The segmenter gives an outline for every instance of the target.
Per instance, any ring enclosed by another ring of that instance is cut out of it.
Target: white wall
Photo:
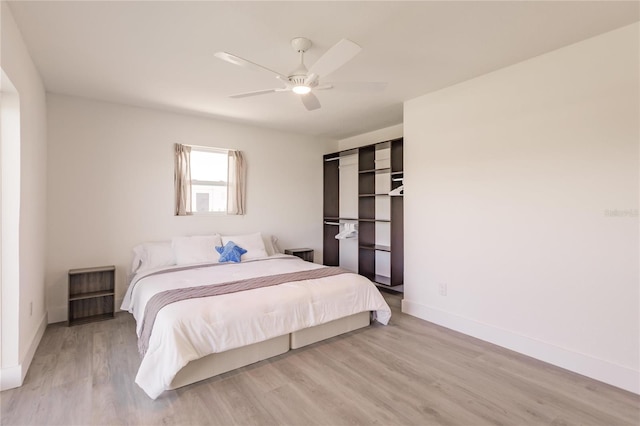
[[[385,141],[399,138],[403,136],[403,123],[381,129],[343,139],[338,141],[338,151],[346,150]]]
[[[19,245],[20,235],[19,229],[20,219],[20,104],[17,90],[6,74],[1,70],[0,127],[0,152],[1,184],[1,230],[0,247],[1,257],[0,262],[2,266],[0,277],[2,285],[0,294],[2,302],[0,311],[2,331],[0,335],[2,342],[1,360],[3,365],[18,366],[19,330],[19,287],[20,269]]]
[[[11,311],[2,310],[2,374],[0,387],[4,389],[21,385],[35,351],[46,326],[45,288],[46,204],[46,172],[47,168],[46,107],[44,86],[7,4],[3,1],[1,5],[1,68],[13,85],[19,99],[20,128],[19,133],[19,182],[12,182],[19,186],[19,209],[12,206],[12,210],[19,210],[18,222],[18,244],[3,249],[20,250],[11,262],[19,264],[2,265],[4,279],[7,267],[14,272],[8,280],[2,280],[3,306],[12,305]],[[4,300],[4,294],[10,294],[11,300]],[[11,291],[5,293],[5,286],[9,286]]]
[[[322,155],[335,147],[335,141],[279,132],[203,118],[54,95],[47,98],[49,130],[49,203],[47,279],[50,322],[66,320],[66,282],[68,269],[73,268],[114,264],[117,268],[116,297],[118,307],[126,289],[126,276],[130,267],[132,247],[144,241],[169,240],[174,236],[210,233],[270,232],[279,237],[279,247],[310,247],[316,250],[316,262],[322,262]],[[174,216],[173,150],[175,143],[180,143],[244,150],[248,162],[247,211],[246,216]]]
[[[1,173],[1,227],[0,250],[1,254],[0,262],[2,266],[0,276],[1,290],[0,303],[1,347],[0,357],[3,366],[15,366],[19,365],[18,351],[19,347],[19,287],[20,269],[19,245],[20,235],[19,229],[20,219],[20,109],[19,96],[17,90],[3,70],[1,80],[0,119],[0,163]]]
[[[638,393],[640,365],[638,210],[639,180],[639,25],[635,24],[404,103],[405,207],[405,291],[403,311]],[[447,284],[448,295],[439,295],[439,284]]]

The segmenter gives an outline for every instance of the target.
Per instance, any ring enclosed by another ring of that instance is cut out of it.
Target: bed
[[[163,265],[138,271],[133,275],[121,308],[131,312],[136,320],[136,327],[142,359],[135,381],[153,400],[165,391],[187,385],[297,348],[369,325],[371,318],[387,325],[391,315],[389,307],[373,283],[360,275],[307,262],[293,256],[259,250],[238,263],[221,263],[217,261],[193,262],[193,258],[170,265]],[[172,244],[175,258],[177,244]],[[164,299],[170,300],[166,305],[161,304]],[[225,288],[234,290],[225,294]]]

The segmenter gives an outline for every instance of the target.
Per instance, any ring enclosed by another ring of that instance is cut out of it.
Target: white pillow
[[[222,236],[223,243],[226,244],[230,241],[232,241],[238,246],[248,251],[240,257],[244,260],[267,257],[268,255],[261,233],[254,233],[254,234],[227,236]]]
[[[174,253],[170,242],[146,242],[134,247],[134,258],[132,266],[132,273],[141,272],[150,269],[166,266],[171,266],[176,264]]]
[[[200,263],[211,262],[218,262],[219,256],[215,249],[216,246],[221,246],[222,242],[219,235],[210,235],[206,236],[174,237],[172,240],[172,245],[175,256],[176,264],[180,265]]]
[[[272,235],[262,233],[262,237],[266,251],[268,256],[273,256],[274,254],[283,253],[280,249],[277,244],[278,238]]]

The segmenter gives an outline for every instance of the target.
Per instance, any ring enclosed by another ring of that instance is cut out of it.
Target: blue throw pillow
[[[222,247],[218,246],[215,247],[216,251],[220,254],[219,263],[231,262],[235,262],[237,263],[241,261],[241,256],[248,251],[236,245],[233,241],[229,241],[227,244]]]

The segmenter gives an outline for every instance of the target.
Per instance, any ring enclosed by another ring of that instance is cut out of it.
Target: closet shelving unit
[[[368,278],[381,287],[402,292],[404,262],[403,257],[403,196],[389,196],[389,191],[403,184],[403,139],[400,138],[341,152],[324,155],[324,243],[323,252],[325,265],[338,266],[340,262],[339,243],[335,238],[336,232],[335,225],[342,221],[358,221],[358,273]],[[340,156],[358,155],[358,218],[339,218],[340,177],[338,164]],[[385,226],[385,236],[377,235],[376,229],[381,229]],[[380,158],[379,154],[384,151],[386,158]],[[380,205],[389,206],[381,212]]]

